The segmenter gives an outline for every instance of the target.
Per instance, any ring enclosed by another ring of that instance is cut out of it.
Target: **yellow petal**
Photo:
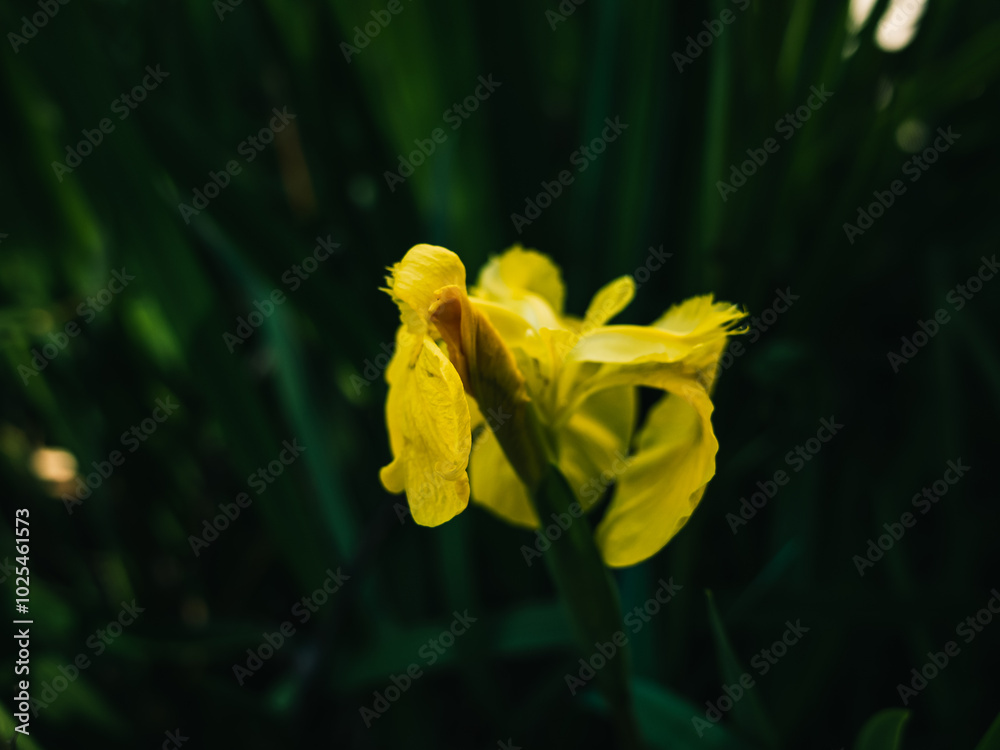
[[[470,413],[460,377],[446,355],[428,338],[411,334],[402,326],[397,335],[397,349],[386,373],[390,385],[386,406],[386,416],[394,460],[380,471],[381,481],[387,490],[394,493],[405,491],[415,523],[427,526],[436,526],[454,517],[468,505],[469,485],[466,471],[471,447]]]
[[[713,295],[709,294],[691,298],[673,306],[651,325],[656,328],[682,336],[698,336],[720,329],[727,330],[731,328],[733,322],[745,317],[745,313],[730,303],[713,301]]]
[[[602,326],[619,313],[631,302],[635,294],[635,284],[632,276],[623,276],[611,282],[598,291],[593,298],[586,312],[581,332],[588,332]]]
[[[616,384],[654,384],[637,381],[626,373],[631,372],[641,379],[656,371],[656,365],[667,365],[671,377],[685,373],[694,376],[708,389],[714,380],[716,365],[734,325],[745,314],[729,303],[713,303],[711,295],[691,299],[672,308],[651,327],[623,325],[601,327],[582,335],[576,345],[566,356],[558,387],[559,421],[565,419],[590,391],[603,386],[599,381],[609,377],[616,378]]]
[[[553,359],[553,377],[557,376],[563,360],[572,350],[579,340],[580,336],[599,328],[625,308],[633,298],[635,293],[635,283],[631,277],[625,276],[613,281],[603,287],[593,298],[583,319],[577,319],[570,316],[562,316],[560,322],[564,326],[564,330],[551,330],[549,336]]]
[[[649,327],[630,325],[617,325],[603,327],[583,335],[567,358],[575,361],[613,363],[628,363],[646,361],[671,362],[680,360],[689,355],[698,342],[686,337]]]
[[[500,256],[492,258],[482,269],[474,292],[475,296],[504,305],[528,321],[536,330],[541,327],[556,327],[563,308],[565,292],[559,268],[546,255],[514,245]]]
[[[634,427],[635,409],[635,393],[632,387],[602,390],[588,400],[559,434],[558,465],[582,506],[587,510],[603,496],[604,489],[623,471],[627,461],[628,443]],[[470,461],[472,499],[512,524],[538,529],[538,519],[525,487],[518,478],[489,427],[485,428],[473,445]]]
[[[391,276],[387,277],[388,290],[399,307],[403,321],[413,334],[426,334],[429,310],[435,299],[436,292],[443,287],[453,285],[465,288],[465,268],[458,256],[445,248],[424,244],[420,244],[410,249],[401,260],[390,268]]]
[[[603,327],[584,334],[570,356],[574,360],[618,363],[648,361],[674,362],[690,356],[703,346],[717,343],[733,332],[733,325],[745,314],[735,306],[727,303],[713,303],[711,294],[693,298],[670,309],[650,327],[620,325]]]
[[[558,434],[558,467],[570,485],[584,509],[588,509],[603,496],[605,490],[625,468],[630,440],[635,425],[636,405],[636,393],[632,386],[603,389],[589,397],[573,415]]]
[[[473,433],[481,426],[485,426],[485,418],[478,406],[474,398],[466,392],[466,399],[470,415],[470,421],[471,429]]]
[[[637,450],[629,466],[620,477],[607,513],[596,531],[597,542],[606,563],[613,567],[633,565],[655,554],[683,527],[703,495],[705,486],[715,473],[715,458],[718,448],[710,420],[713,407],[708,395],[700,385],[690,384],[666,396],[654,406],[637,438]]]
[[[521,348],[534,357],[540,357],[546,353],[546,347],[539,337],[538,332],[529,322],[515,312],[498,303],[476,298],[470,298],[473,307],[488,318],[507,346],[511,348]]]
[[[474,443],[470,460],[472,499],[510,523],[531,528],[538,528],[537,516],[527,492],[504,453],[495,435],[487,426]],[[505,429],[502,424],[498,429]]]
[[[692,351],[687,360],[689,366],[699,371],[699,377],[711,395],[718,370],[718,362],[727,345],[729,335],[745,333],[746,327],[734,328],[736,322],[745,317],[746,313],[730,303],[713,301],[713,294],[693,298],[672,307],[652,325],[657,328],[673,333],[700,338],[702,343]],[[718,336],[717,331],[725,331],[726,335]]]

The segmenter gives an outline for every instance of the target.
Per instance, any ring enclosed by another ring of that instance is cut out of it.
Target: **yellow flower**
[[[380,472],[383,484],[391,493],[406,491],[415,522],[437,526],[466,508],[470,493],[475,501],[510,522],[532,528],[540,526],[529,495],[547,460],[558,466],[584,509],[590,509],[614,482],[614,493],[595,535],[606,564],[626,567],[657,553],[687,522],[715,471],[716,442],[710,419],[713,408],[710,396],[719,359],[736,322],[745,314],[734,306],[701,295],[671,308],[650,326],[607,325],[634,298],[635,284],[628,275],[611,282],[596,294],[582,320],[563,313],[564,288],[559,270],[546,255],[516,247],[491,260],[482,270],[470,297],[465,286],[465,269],[457,255],[443,248],[419,244],[391,269],[388,291],[400,308],[403,325],[397,334],[397,348],[386,373],[389,386],[386,414],[394,460]],[[638,385],[666,391],[636,432]]]

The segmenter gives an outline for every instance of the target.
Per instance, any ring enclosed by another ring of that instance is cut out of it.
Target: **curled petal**
[[[735,323],[747,314],[734,305],[724,302],[715,302],[713,295],[709,294],[691,298],[668,309],[666,313],[653,323],[653,327],[681,336],[692,337],[713,337],[719,330],[730,331]]]
[[[657,365],[666,366],[671,373],[685,372],[694,376],[708,389],[713,383],[717,364],[728,339],[737,323],[745,314],[734,305],[713,302],[711,294],[691,299],[672,308],[651,326],[618,325],[601,327],[584,333],[566,356],[558,387],[559,414],[557,421],[564,421],[588,393],[599,387],[605,378],[617,379],[618,383],[631,381],[620,379],[625,369],[644,376],[655,371]]]
[[[707,392],[697,383],[675,384],[677,390],[664,396],[652,409],[643,428],[638,435],[636,452],[620,477],[607,513],[596,531],[597,542],[606,564],[613,567],[629,566],[648,558],[663,548],[684,525],[694,511],[715,471],[715,461],[718,445],[710,420],[713,407]]]
[[[447,357],[430,339],[410,334],[402,327],[397,335],[397,348],[387,371],[387,379],[390,385],[386,406],[386,417],[394,460],[380,471],[380,479],[387,490],[394,493],[406,492],[412,515],[416,523],[427,526],[436,526],[454,517],[468,505],[469,485],[466,471],[471,445],[470,412],[460,377]]]
[[[401,260],[390,268],[391,275],[386,278],[389,292],[399,307],[402,319],[412,334],[427,334],[431,305],[435,302],[437,290],[453,284],[465,289],[465,269],[458,255],[444,248],[421,243],[410,249]]]

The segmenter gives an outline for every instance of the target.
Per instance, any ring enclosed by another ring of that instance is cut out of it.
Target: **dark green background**
[[[446,526],[428,530],[400,520],[376,473],[390,459],[383,417],[385,383],[365,372],[393,339],[398,311],[381,291],[384,269],[421,241],[459,252],[473,278],[487,257],[518,241],[549,254],[563,267],[570,311],[580,315],[599,286],[644,264],[652,246],[673,254],[619,320],[647,324],[672,303],[706,291],[760,314],[786,287],[800,299],[723,371],[716,392],[717,474],[687,528],[653,560],[615,574],[626,609],[645,602],[667,576],[684,588],[631,642],[639,719],[653,747],[847,748],[877,711],[904,707],[896,688],[990,598],[997,576],[996,416],[1000,407],[999,281],[991,281],[958,313],[945,296],[997,251],[997,119],[1000,17],[994,0],[931,0],[912,45],[891,55],[875,46],[871,21],[847,59],[846,2],[671,3],[588,0],[553,30],[545,15],[556,3],[411,2],[348,64],[339,47],[385,3],[246,1],[221,17],[207,0],[166,4],[70,1],[16,53],[6,41],[0,51],[0,342],[0,481],[4,490],[0,560],[14,559],[13,509],[31,509],[32,687],[40,692],[133,597],[146,611],[32,723],[33,748],[158,747],[178,727],[192,747],[498,747],[610,747],[614,731],[593,690],[571,697],[563,678],[578,662],[566,620],[544,565],[526,566],[519,548],[533,539],[474,506]],[[910,705],[903,748],[972,748],[996,716],[1000,625],[989,624]],[[182,406],[72,515],[29,467],[38,447],[70,450],[86,474],[167,396]],[[795,619],[811,630],[702,741],[690,722]],[[358,715],[451,619],[466,608],[479,621],[368,730]],[[958,457],[972,470],[862,578],[852,560]],[[352,578],[241,688],[232,669],[339,565]],[[187,540],[294,437],[308,450],[196,558]],[[726,517],[832,414],[845,428],[734,536]],[[233,355],[222,338],[250,311],[327,235],[342,246]],[[509,219],[601,131],[607,116],[629,126],[521,235]],[[775,132],[775,122],[806,102],[813,84],[834,95],[725,203],[715,184]],[[18,370],[123,266],[136,278],[40,374],[25,381]],[[842,227],[897,178],[908,188],[869,231],[849,242]],[[73,173],[58,180],[51,164],[107,116],[116,127]],[[233,158],[244,169],[189,225],[177,209]],[[448,140],[392,192],[382,175],[440,126]],[[897,374],[886,357],[942,307],[951,319]],[[736,19],[680,72],[672,58],[726,6]],[[932,143],[939,126],[962,137],[914,184],[902,165]],[[122,122],[110,107],[157,63],[170,75]],[[273,106],[297,116],[249,165],[237,148],[267,123]],[[457,130],[442,118],[489,74],[502,84]],[[2,1],[0,31],[17,33],[36,4]],[[13,642],[0,653],[2,684],[13,686]],[[13,575],[2,582],[4,612],[12,612]],[[706,590],[712,590],[719,616],[713,629]]]

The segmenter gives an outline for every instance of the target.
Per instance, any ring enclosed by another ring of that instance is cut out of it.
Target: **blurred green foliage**
[[[0,560],[14,559],[14,508],[31,508],[32,687],[38,698],[81,653],[92,661],[31,723],[38,747],[154,747],[178,727],[194,747],[498,747],[609,747],[614,734],[602,699],[588,690],[571,697],[563,677],[580,669],[568,622],[543,565],[525,566],[520,547],[534,538],[474,507],[439,529],[416,528],[377,482],[377,469],[388,460],[380,360],[397,327],[397,310],[379,290],[385,268],[419,241],[456,250],[473,275],[488,256],[518,241],[552,255],[562,267],[574,313],[611,277],[638,271],[655,247],[673,255],[642,283],[623,321],[647,323],[678,299],[710,291],[759,315],[786,289],[799,299],[728,358],[716,390],[717,475],[684,532],[650,562],[615,573],[625,612],[644,603],[665,577],[684,590],[630,639],[637,720],[652,747],[890,748],[901,714],[878,711],[904,707],[897,687],[954,639],[962,652],[908,703],[902,748],[972,748],[995,719],[1000,626],[986,626],[966,646],[955,628],[987,604],[997,573],[996,420],[1000,408],[999,281],[988,282],[958,310],[949,295],[997,251],[997,118],[1000,12],[990,0],[929,0],[912,43],[893,53],[875,43],[886,0],[852,33],[846,2],[616,2],[475,4],[403,1],[363,48],[356,30],[388,13],[385,3],[54,3],[2,2],[0,244],[0,470],[4,495]],[[854,559],[958,458],[973,468],[861,577]],[[77,485],[53,448],[71,452],[85,475],[120,450],[125,462],[79,505],[59,501]],[[749,697],[699,738],[692,723],[745,670],[756,678]],[[369,729],[358,713],[414,662],[423,674]],[[734,536],[727,515],[783,468],[791,479]],[[886,358],[942,308],[950,319],[897,373]],[[286,621],[296,632],[240,686],[233,669]],[[897,179],[907,190],[852,243],[843,228]],[[800,618],[810,632],[763,676],[752,659]],[[520,234],[511,219],[564,169],[575,178]],[[478,621],[430,666],[421,650],[463,610]],[[832,416],[845,427],[797,472],[786,458]],[[725,201],[718,186],[771,137],[779,148]],[[934,143],[938,127],[961,135],[914,183],[904,168]],[[250,477],[278,458],[287,439],[306,448],[259,496]],[[440,127],[447,138],[399,185],[385,177]],[[190,540],[224,503],[240,513],[196,556]],[[301,603],[340,567],[351,578],[303,623]],[[579,151],[617,116],[628,128],[579,172]],[[287,296],[241,344],[226,340],[276,289]],[[806,104],[814,86],[834,93],[785,138],[777,122]],[[95,637],[133,598],[146,612],[109,643]],[[501,84],[461,120],[452,108],[475,94],[481,75]],[[324,238],[340,246],[306,278],[295,270]],[[295,117],[259,149],[246,141],[271,124],[274,108]],[[196,216],[180,210],[211,182],[226,183]],[[146,435],[158,398],[181,406]],[[14,647],[0,652],[0,673],[13,694]],[[120,293],[101,292],[121,269],[135,278]],[[29,39],[22,17],[42,12],[47,20]],[[681,55],[707,31],[712,40],[685,64]],[[132,453],[122,438],[135,425],[144,438]],[[90,154],[64,172],[69,148]],[[148,81],[134,109],[120,99]],[[4,573],[4,602],[14,599],[14,576]],[[147,65],[168,74],[152,88]]]

